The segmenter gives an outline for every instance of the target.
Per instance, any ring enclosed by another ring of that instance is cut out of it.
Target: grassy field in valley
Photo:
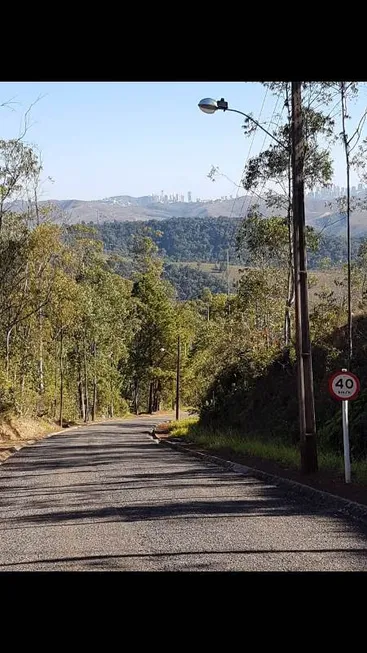
[[[317,294],[324,290],[334,291],[337,298],[341,298],[347,292],[345,274],[343,270],[339,268],[325,270],[309,270],[308,274],[309,282],[309,291],[310,305],[312,306],[317,299]],[[197,269],[197,270],[211,274],[216,277],[218,277],[225,282],[227,281],[227,270],[219,271],[214,263],[182,262],[181,265],[186,265]],[[237,265],[229,265],[229,277],[230,287],[233,288],[233,284],[237,284],[243,273],[243,268]],[[344,281],[344,285],[339,285]]]

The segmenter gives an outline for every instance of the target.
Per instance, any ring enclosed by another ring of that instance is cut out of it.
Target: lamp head
[[[198,105],[199,107],[204,113],[211,114],[215,113],[218,109],[218,105],[216,100],[209,98],[205,98],[200,101]]]
[[[215,113],[219,109],[224,111],[228,109],[228,103],[222,98],[217,101],[211,98],[204,98],[199,102],[198,106],[204,113],[211,114]]]

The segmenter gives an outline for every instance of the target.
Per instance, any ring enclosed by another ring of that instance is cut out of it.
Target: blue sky
[[[202,97],[225,98],[231,107],[250,112],[258,119],[265,94],[265,88],[259,83],[229,82],[118,82],[114,83],[106,82],[17,82],[0,84],[0,104],[12,99],[14,111],[0,108],[0,138],[12,138],[18,136],[25,111],[41,95],[30,114],[31,125],[26,138],[41,150],[44,168],[43,199],[98,199],[109,196],[126,194],[137,196],[160,192],[186,194],[191,190],[193,199],[235,195],[238,189],[229,181],[220,176],[214,184],[206,177],[212,165],[219,166],[221,172],[238,183],[250,148],[251,138],[245,138],[241,130],[242,118],[236,114],[224,113],[205,115],[196,106]],[[268,91],[260,120],[271,119],[277,99]],[[335,150],[336,162],[335,183],[345,186],[342,153]],[[353,118],[357,118],[367,105],[366,93],[365,90],[351,111]],[[259,151],[264,141],[264,134],[258,133],[255,138],[251,151],[252,155]],[[48,175],[54,179],[53,184],[47,180]]]

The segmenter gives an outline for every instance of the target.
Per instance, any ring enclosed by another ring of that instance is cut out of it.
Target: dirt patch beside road
[[[4,418],[0,420],[0,462],[4,460],[21,447],[34,442],[43,438],[50,433],[60,430],[59,426],[53,422],[41,419],[27,418]]]

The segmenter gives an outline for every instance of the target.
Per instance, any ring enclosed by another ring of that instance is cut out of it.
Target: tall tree
[[[283,99],[283,111],[276,117],[277,121],[273,132],[278,142],[271,141],[266,149],[250,159],[246,165],[242,182],[245,190],[255,192],[257,196],[264,200],[266,206],[271,209],[281,210],[285,211],[288,233],[287,280],[287,287],[284,314],[284,345],[289,346],[291,334],[290,309],[294,302],[293,240],[292,225],[291,147],[291,82],[280,83],[266,83],[270,90]],[[305,186],[312,189],[316,184],[326,186],[332,180],[332,163],[330,151],[322,142],[334,138],[334,122],[324,111],[320,110],[320,104],[324,109],[332,100],[333,94],[328,84],[312,83],[303,83],[303,116],[305,147]],[[244,125],[245,134],[249,135],[255,128],[247,118]],[[269,181],[273,183],[274,189],[264,190]]]

